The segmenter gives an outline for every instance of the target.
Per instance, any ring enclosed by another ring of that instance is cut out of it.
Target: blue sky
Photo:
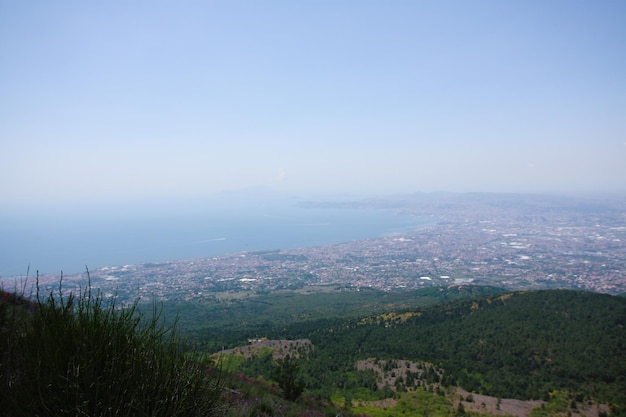
[[[0,1],[0,194],[5,206],[37,205],[42,208],[67,204],[194,198],[232,189],[267,186],[293,194],[336,193],[382,194],[423,191],[626,192],[626,1],[272,1]]]

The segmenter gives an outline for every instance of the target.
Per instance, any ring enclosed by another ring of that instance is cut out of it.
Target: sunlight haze
[[[250,187],[266,187],[294,194],[329,193],[383,194],[421,191],[626,192],[626,3],[618,1],[268,1],[98,2],[0,1],[0,193],[5,206],[37,203],[38,208],[80,201],[93,202],[185,198]]]

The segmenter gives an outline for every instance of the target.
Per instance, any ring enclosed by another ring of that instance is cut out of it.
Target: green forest
[[[462,286],[390,293],[342,288],[306,293],[250,294],[208,299],[197,303],[134,304],[125,308],[88,291],[77,294],[38,294],[35,302],[3,291],[0,301],[0,331],[2,335],[0,373],[2,382],[0,415],[225,415],[235,417],[368,415],[373,417],[493,415],[587,417],[626,416],[626,297],[569,290],[509,292],[494,287]],[[140,408],[149,414],[136,414]]]
[[[327,312],[334,312],[337,316],[296,321],[286,325],[284,317],[264,317],[261,311],[272,312],[278,305],[285,309],[289,301],[276,299],[274,305],[258,310],[259,324],[250,337],[264,336],[270,339],[309,339],[315,348],[299,355],[300,374],[307,391],[324,398],[343,397],[344,401],[369,400],[397,397],[399,393],[423,389],[429,392],[443,394],[452,387],[458,386],[470,392],[502,398],[549,401],[556,392],[568,392],[576,400],[584,402],[596,401],[609,404],[613,415],[624,415],[626,399],[626,300],[622,297],[568,290],[557,290],[505,293],[491,288],[474,288],[464,293],[457,288],[449,289],[431,289],[427,292],[398,295],[400,309],[384,302],[369,304],[373,314],[363,315],[364,310],[355,310],[357,314],[351,317],[342,309],[327,307]],[[254,355],[238,361],[237,368],[246,374],[271,380],[276,361],[271,349],[266,348]],[[357,370],[357,362],[364,360],[377,361],[393,372],[399,362],[413,361],[419,369],[403,373],[392,386],[380,386],[380,376],[371,370]],[[329,297],[326,302],[334,304],[339,300]],[[441,302],[433,302],[437,295],[441,295]],[[418,306],[408,307],[411,302]]]
[[[299,323],[308,323],[312,326],[316,326],[318,321],[364,317],[376,314],[438,304],[465,298],[470,298],[493,294],[501,294],[506,291],[500,287],[476,286],[434,287],[408,291],[385,292],[373,289],[362,289],[358,290],[333,286],[315,288],[309,293],[303,293],[297,290],[281,292],[213,296],[201,301],[179,302],[162,302],[163,317],[177,320],[178,325],[193,342],[202,349],[210,352],[247,343],[249,338],[277,335],[279,331],[289,328]]]

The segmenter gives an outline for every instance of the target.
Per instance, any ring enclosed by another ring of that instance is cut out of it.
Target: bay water
[[[239,203],[213,205],[193,210],[184,210],[145,214],[116,212],[101,212],[78,216],[28,216],[4,218],[0,224],[0,277],[24,276],[29,269],[31,277],[37,270],[41,273],[77,273],[89,268],[181,260],[248,251],[285,249],[332,244],[407,232],[433,221],[428,218],[400,215],[392,211],[357,208],[307,208],[290,203],[258,204]]]

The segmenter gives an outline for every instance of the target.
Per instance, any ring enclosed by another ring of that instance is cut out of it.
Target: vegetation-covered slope
[[[278,386],[234,373],[204,361],[204,356],[188,350],[173,328],[166,328],[159,324],[157,309],[143,319],[135,312],[135,305],[120,308],[113,303],[105,303],[99,295],[92,296],[89,292],[66,296],[52,294],[34,302],[13,293],[0,291],[0,416],[80,416],[218,416],[241,417],[280,415],[284,417],[306,416],[317,417],[342,415],[349,417],[353,414],[326,401],[308,395],[298,396],[297,400],[287,401]]]
[[[248,338],[266,336],[295,323],[315,323],[316,320],[334,318],[347,319],[401,309],[407,309],[436,304],[453,300],[492,294],[503,294],[506,290],[497,287],[477,286],[466,286],[445,288],[434,287],[410,291],[386,292],[370,289],[355,290],[329,286],[327,287],[316,287],[308,292],[298,290],[264,294],[245,293],[229,294],[218,294],[199,301],[179,303],[175,302],[164,302],[163,307],[164,316],[173,317],[178,316],[178,323],[182,331],[195,342],[210,351],[218,351],[225,347],[231,347],[246,343]]]
[[[615,413],[624,412],[626,400],[626,300],[620,297],[575,291],[558,290],[514,293],[462,300],[438,305],[348,320],[330,319],[292,325],[281,334],[289,338],[309,338],[316,347],[305,364],[310,389],[328,391],[330,386],[341,389],[346,387],[347,375],[356,375],[356,384],[372,383],[370,379],[355,373],[356,360],[370,358],[403,359],[433,363],[444,370],[443,385],[459,385],[468,390],[504,398],[533,399],[549,398],[549,393],[555,390],[566,390],[584,398],[610,403]]]
[[[296,402],[279,400],[277,386],[248,379],[259,376],[275,381],[276,362],[265,352],[234,364],[249,373],[235,378],[224,391],[216,385],[215,373],[207,373],[202,356],[188,355],[177,336],[154,321],[141,322],[132,308],[119,310],[114,304],[104,304],[101,298],[82,293],[76,297],[49,296],[33,303],[6,293],[0,294],[0,381],[0,415],[63,415],[105,415],[102,410],[116,410],[115,415],[137,415],[139,409],[150,415],[214,415],[219,393],[230,395],[230,416],[243,417],[258,413],[292,415],[322,407],[325,413],[339,410],[327,400],[339,397],[349,406],[352,400],[394,398],[402,401],[425,396],[434,402],[437,395],[446,397],[445,415],[453,416],[459,399],[452,396],[454,386],[500,398],[535,399],[569,398],[574,403],[609,403],[612,416],[626,416],[626,298],[566,290],[505,293],[499,290],[471,288],[434,289],[401,294],[357,293],[321,294],[308,299],[303,295],[245,300],[257,308],[248,328],[250,337],[259,336],[288,339],[308,338],[315,348],[303,350],[297,355],[298,383],[306,383],[305,395]],[[387,367],[403,380],[393,389],[412,391],[413,397],[398,396],[368,365]],[[229,328],[227,317],[208,324],[211,331],[203,336],[208,340],[222,338],[219,325]],[[246,329],[242,313],[231,315],[232,334],[242,338]],[[295,300],[301,309],[310,306],[314,321],[288,315]],[[341,306],[358,306],[348,312]],[[315,400],[311,395],[321,396],[325,401]],[[200,332],[202,323],[191,330]],[[340,296],[348,294],[346,302]]]
[[[3,291],[0,296],[0,416],[28,416],[205,416],[217,414],[221,392],[219,379],[185,353],[181,340],[173,330],[160,325],[155,314],[145,322],[135,313],[134,307],[120,309],[114,304],[104,305],[101,297],[86,292],[76,295],[50,294],[33,302]]]

